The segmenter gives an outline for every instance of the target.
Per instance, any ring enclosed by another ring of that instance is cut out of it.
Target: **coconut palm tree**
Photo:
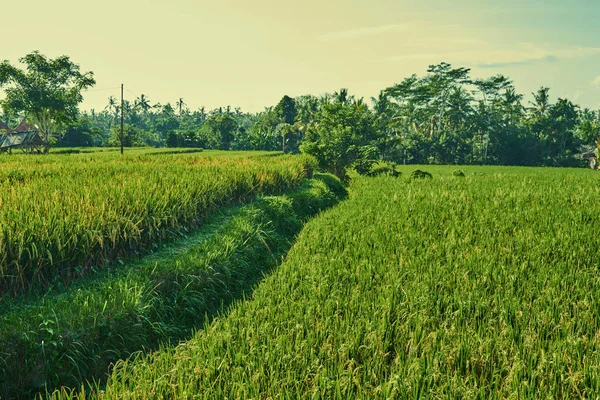
[[[117,99],[113,96],[109,96],[107,106],[103,109],[106,111],[112,115],[113,115],[113,117],[110,122],[109,126],[109,130],[110,128],[116,119],[118,119],[119,107],[117,101]]]
[[[538,117],[545,116],[548,112],[550,107],[549,96],[549,88],[545,87],[541,87],[536,93],[531,93],[534,97],[534,102],[528,102],[532,106],[531,110],[534,115]]]
[[[182,112],[184,108],[185,106],[186,108],[186,104],[182,98],[179,98],[179,99],[176,104],[177,107],[179,111],[179,117],[183,116],[182,115]]]
[[[152,109],[152,107],[148,98],[143,94],[142,94],[135,100],[134,107],[137,109],[141,109],[144,114],[146,114],[151,107]]]

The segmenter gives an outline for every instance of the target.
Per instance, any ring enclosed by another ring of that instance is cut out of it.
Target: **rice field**
[[[312,173],[313,161],[308,157],[251,152],[203,152],[185,153],[181,151],[154,149],[127,151],[123,158],[115,151],[30,157],[22,155],[0,156],[0,298],[35,291],[41,288],[66,284],[118,260],[155,249],[163,240],[180,236],[222,205],[248,200],[258,194],[281,193],[298,186],[303,179]]]
[[[145,355],[118,362],[107,384],[80,392],[55,392],[55,399],[78,398],[136,399],[155,398],[325,399],[510,398],[597,398],[600,388],[600,235],[600,214],[595,207],[600,191],[600,175],[587,170],[481,167],[464,167],[464,174],[454,173],[454,167],[419,167],[431,173],[432,179],[410,178],[413,167],[402,167],[403,177],[353,178],[349,199],[307,223],[283,264],[264,279],[249,298],[238,302],[185,342]]]
[[[346,192],[338,179],[328,175],[315,174],[313,179],[305,179],[297,190],[279,196],[260,196],[245,204],[219,210],[199,228],[185,238],[166,245],[149,255],[97,273],[60,291],[48,293],[41,297],[19,300],[0,308],[0,398],[33,398],[38,393],[52,390],[60,386],[77,387],[88,380],[104,381],[113,362],[126,358],[134,352],[148,352],[162,343],[175,343],[190,336],[192,332],[234,301],[249,293],[260,279],[281,261],[305,221],[316,213],[337,203]]]

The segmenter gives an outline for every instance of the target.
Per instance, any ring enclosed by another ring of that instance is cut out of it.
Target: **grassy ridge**
[[[80,398],[308,398],[318,399],[439,398],[595,398],[600,391],[600,274],[597,267],[600,258],[599,215],[594,207],[600,191],[599,176],[594,171],[546,169],[465,168],[465,177],[452,176],[452,168],[432,168],[433,180],[381,177],[355,179],[349,200],[308,223],[282,266],[257,288],[251,301],[242,302],[181,345],[118,364],[104,391],[80,394]],[[54,398],[70,398],[67,392]]]
[[[280,193],[296,187],[312,170],[313,160],[302,156],[249,157],[242,154],[219,155],[212,152],[193,154],[175,154],[135,151],[122,156],[114,152],[36,157],[0,157],[0,297],[25,291],[33,287],[59,282],[70,282],[88,273],[92,268],[136,252],[149,250],[160,240],[174,236],[197,224],[200,220],[221,205],[251,198],[259,193]]]
[[[59,295],[47,296],[40,301],[17,304],[0,316],[0,396],[29,396],[37,391],[63,385],[76,386],[85,379],[102,378],[108,370],[109,364],[136,351],[154,348],[161,342],[183,338],[195,327],[226,305],[248,292],[285,253],[306,219],[319,211],[336,203],[341,198],[333,192],[343,193],[343,186],[331,176],[315,174],[318,179],[306,180],[299,190],[283,196],[260,197],[248,205],[231,209],[217,217],[189,239],[143,260],[89,279]]]

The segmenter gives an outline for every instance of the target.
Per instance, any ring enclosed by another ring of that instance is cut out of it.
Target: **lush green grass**
[[[410,179],[410,172],[417,167],[402,167],[403,177],[354,178],[350,199],[308,223],[283,264],[257,288],[250,300],[238,302],[229,312],[214,320],[187,342],[118,364],[106,387],[79,397],[142,398],[366,399],[389,398],[596,398],[600,392],[600,235],[600,214],[595,207],[600,193],[600,174],[589,170],[462,167],[466,176],[453,176],[454,167],[419,167],[432,173],[433,179]],[[65,392],[55,398],[68,398]]]
[[[85,280],[59,294],[49,295],[35,301],[17,303],[0,313],[0,396],[30,395],[37,391],[64,385],[75,386],[86,379],[101,378],[106,375],[110,363],[126,357],[135,351],[155,348],[159,343],[184,338],[196,327],[232,301],[249,292],[265,273],[277,263],[289,248],[294,238],[307,218],[339,201],[340,197],[332,190],[343,193],[343,188],[337,179],[327,175],[316,174],[317,179],[308,180],[296,191],[284,196],[260,197],[247,205],[229,209],[215,217],[194,235],[139,261],[135,261]]]
[[[251,198],[260,193],[281,193],[298,186],[305,177],[311,174],[314,161],[304,156],[257,155],[249,152],[206,152],[190,154],[170,154],[161,149],[129,150],[124,157],[117,152],[39,156],[7,155],[0,157],[0,299],[9,294],[21,293],[37,287],[72,281],[111,261],[152,249],[161,240],[174,237],[199,223],[201,219],[222,205]]]

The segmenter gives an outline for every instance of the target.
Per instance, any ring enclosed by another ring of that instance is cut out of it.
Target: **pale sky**
[[[125,98],[132,100],[143,92],[152,102],[173,103],[181,96],[192,110],[204,105],[208,109],[228,105],[241,107],[245,111],[259,111],[278,102],[283,95],[321,94],[347,88],[356,96],[367,98],[415,73],[424,75],[428,65],[445,61],[457,66],[469,67],[476,78],[502,73],[513,79],[518,92],[528,95],[542,85],[550,87],[552,99],[566,97],[585,107],[600,109],[600,1],[596,0],[362,0],[221,0],[105,0],[94,2],[82,0],[7,0],[1,5],[0,58],[13,62],[34,49],[52,58],[66,53],[85,70],[94,72],[98,84],[85,94],[83,109],[104,109],[109,95],[119,96],[119,84],[125,83]]]

